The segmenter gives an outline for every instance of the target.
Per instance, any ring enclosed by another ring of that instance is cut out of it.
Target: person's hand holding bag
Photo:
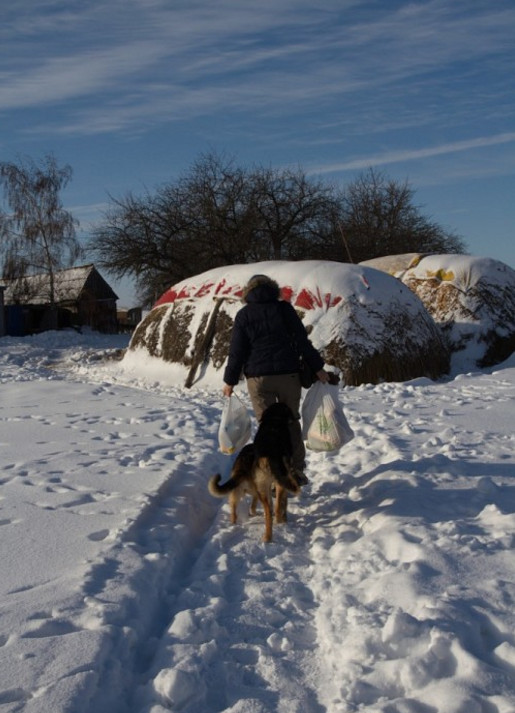
[[[317,451],[337,451],[354,437],[354,433],[348,423],[343,411],[343,408],[338,398],[338,386],[318,381],[308,390],[302,406],[302,429],[307,448]]]
[[[251,432],[251,420],[250,415],[246,407],[238,396],[233,391],[225,400],[218,435],[220,451],[225,454],[230,455],[241,448],[248,442]]]

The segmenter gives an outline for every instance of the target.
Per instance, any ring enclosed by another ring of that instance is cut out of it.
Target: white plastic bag
[[[248,442],[251,432],[251,420],[250,415],[246,407],[237,395],[234,392],[230,397],[226,398],[222,412],[218,435],[220,451],[225,454],[229,455],[240,449]]]
[[[302,407],[302,429],[307,448],[316,451],[337,451],[353,438],[354,434],[344,414],[342,405],[338,397],[338,386],[326,384],[317,381],[308,391],[304,399]]]

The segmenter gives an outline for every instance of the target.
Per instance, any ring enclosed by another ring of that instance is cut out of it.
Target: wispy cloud
[[[87,95],[106,92],[114,89],[118,94],[116,84],[121,78],[126,78],[136,71],[141,72],[146,67],[151,67],[156,60],[156,51],[151,42],[146,41],[135,43],[129,47],[106,49],[98,51],[87,51],[76,56],[54,57],[42,62],[40,66],[31,68],[30,72],[23,71],[3,73],[0,89],[0,106],[4,112],[8,109],[18,109],[33,106],[55,104]]]
[[[0,86],[0,112],[59,105],[59,116],[52,116],[51,129],[107,131],[133,127],[152,113],[155,122],[239,109],[287,114],[316,101],[333,114],[345,109],[346,100],[353,106],[369,102],[375,93],[401,96],[409,80],[422,92],[436,70],[444,71],[462,60],[492,59],[495,52],[512,41],[515,9],[480,3],[481,12],[470,10],[469,3],[432,0],[421,5],[407,4],[394,11],[360,4],[331,1],[319,4],[292,0],[278,4],[270,0],[253,5],[234,0],[183,3],[129,2],[73,4],[65,11],[51,2],[39,13],[40,2],[32,1],[32,13],[17,14],[10,10],[11,23],[0,30],[1,52],[5,57]],[[357,5],[357,15],[347,16],[348,6]],[[51,28],[59,28],[57,39]],[[456,102],[461,93],[456,86]],[[77,101],[68,107],[67,100]],[[13,39],[9,27],[16,31]]]
[[[514,160],[509,158],[515,136],[510,117],[515,113],[515,96],[513,92],[515,11],[512,1],[431,0],[390,4],[364,0],[263,0],[258,5],[235,0],[97,0],[68,0],[65,11],[61,0],[24,0],[23,14],[13,2],[0,10],[0,120],[9,130],[0,134],[0,148],[10,151],[16,140],[22,145],[80,141],[113,136],[117,143],[151,141],[156,134],[166,141],[165,132],[196,149],[207,142],[244,154],[249,161],[298,162],[319,175],[360,170],[373,166],[410,166],[410,174],[423,171],[425,184],[458,176],[509,173]],[[506,158],[493,163],[485,149],[506,146]],[[439,170],[432,171],[435,160],[439,156]]]
[[[449,191],[441,187],[452,185],[463,200],[449,200],[453,211],[463,206],[473,230],[482,222],[490,227],[503,214],[510,246],[512,242],[512,196],[515,171],[514,94],[515,58],[515,5],[512,0],[395,0],[262,0],[258,3],[230,0],[21,0],[0,5],[0,156],[52,151],[75,167],[74,181],[69,190],[85,232],[101,213],[105,193],[160,180],[183,169],[207,146],[226,150],[245,162],[301,165],[319,174],[359,171],[370,166],[389,166],[393,176],[408,174],[419,186],[439,188],[447,201]],[[471,177],[477,190],[491,184],[495,213],[471,204]]]
[[[372,167],[415,161],[426,158],[474,150],[502,144],[515,143],[515,132],[507,132],[495,136],[479,137],[475,139],[454,142],[421,149],[393,151],[382,154],[365,156],[348,161],[329,163],[311,167],[310,172],[320,174],[366,169]]]

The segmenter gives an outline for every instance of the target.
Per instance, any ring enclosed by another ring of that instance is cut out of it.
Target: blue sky
[[[10,161],[21,155],[38,159],[49,153],[73,168],[73,179],[63,197],[85,235],[101,217],[109,197],[149,191],[187,171],[202,152],[226,152],[242,165],[300,166],[307,172],[343,186],[372,165],[398,181],[409,180],[423,214],[462,236],[472,254],[495,257],[515,268],[515,3],[511,0],[426,0],[418,3],[399,0],[261,0],[257,3],[238,0],[20,0],[0,8],[0,161]],[[133,300],[129,284],[117,284],[104,273],[128,307]]]

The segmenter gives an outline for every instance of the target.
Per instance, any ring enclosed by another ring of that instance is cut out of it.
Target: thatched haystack
[[[401,275],[402,282],[418,295],[448,339],[452,352],[457,354],[456,359],[468,358],[470,365],[482,368],[500,363],[515,351],[515,271],[505,264],[494,259],[459,255],[431,255],[423,258]]]
[[[234,317],[241,306],[242,289],[251,276],[262,272],[276,280],[281,287],[283,299],[288,299],[294,305],[310,333],[313,344],[323,353],[327,363],[339,369],[346,384],[377,383],[381,381],[400,381],[422,376],[436,378],[449,370],[449,354],[440,331],[418,298],[396,279],[380,271],[361,266],[322,261],[273,261],[254,264],[226,266],[209,271],[181,282],[166,292],[134,332],[127,355],[142,350],[158,359],[183,364],[187,373],[187,386],[214,372],[221,378],[227,354]]]

